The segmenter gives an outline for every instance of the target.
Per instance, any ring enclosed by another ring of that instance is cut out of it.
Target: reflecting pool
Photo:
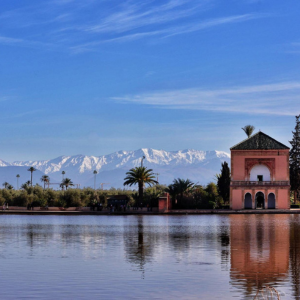
[[[281,299],[300,299],[300,215],[201,215],[161,216],[64,216],[0,215],[0,254],[1,258],[0,279],[1,299],[175,299],[253,299],[258,290],[269,286],[273,287],[280,293]]]

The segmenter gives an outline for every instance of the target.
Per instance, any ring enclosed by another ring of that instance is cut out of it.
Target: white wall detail
[[[268,168],[264,165],[260,164],[262,165],[256,165],[251,169],[250,174],[250,181],[258,181],[258,175],[263,175],[263,181],[271,181],[270,176],[270,172]]]

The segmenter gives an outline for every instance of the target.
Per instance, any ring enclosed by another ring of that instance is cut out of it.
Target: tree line
[[[14,190],[13,186],[7,182],[2,183],[4,188],[0,192],[0,203],[7,203],[11,205],[19,205],[23,206],[31,203],[42,206],[46,205],[51,206],[86,206],[96,201],[106,205],[108,195],[126,194],[130,200],[128,205],[135,206],[148,205],[153,206],[157,206],[159,197],[165,192],[169,193],[172,200],[172,207],[176,209],[195,208],[219,208],[229,205],[230,189],[230,170],[227,162],[223,162],[221,166],[221,172],[215,176],[216,183],[212,182],[206,185],[200,185],[188,179],[178,178],[174,179],[172,183],[166,186],[158,184],[152,169],[142,166],[130,169],[126,174],[124,181],[124,186],[133,186],[137,185],[138,190],[113,189],[107,190],[96,190],[96,177],[97,171],[92,172],[95,176],[94,189],[89,188],[81,189],[67,189],[74,184],[70,178],[64,178],[65,172],[62,171],[63,178],[60,186],[62,190],[54,190],[49,187],[50,178],[46,175],[41,176],[42,187],[37,184],[33,186],[32,181],[35,168],[31,166],[28,170],[31,174],[31,180],[26,182],[21,185],[21,190]],[[299,198],[300,190],[300,115],[296,117],[296,124],[291,143],[290,156],[290,179],[292,195],[294,202]],[[243,129],[249,138],[252,134],[255,128],[251,125],[246,125]],[[20,176],[19,174],[16,176],[19,181]]]
[[[205,186],[193,183],[190,179],[175,178],[172,183],[160,190],[160,195],[165,192],[169,193],[172,201],[172,207],[175,209],[219,208],[229,205],[230,185],[230,170],[227,162],[223,162],[221,166],[221,173],[216,175],[216,183],[212,182]],[[127,175],[124,180],[124,186],[138,185],[138,193],[136,196],[136,202],[143,203],[144,201],[144,186],[155,187],[158,183],[152,170],[142,166],[130,169],[126,174]]]

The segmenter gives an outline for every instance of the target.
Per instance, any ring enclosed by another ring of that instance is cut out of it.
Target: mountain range
[[[140,166],[142,157],[144,156],[143,165],[152,169],[156,173],[160,184],[170,184],[174,178],[188,178],[196,183],[202,184],[206,184],[214,179],[215,174],[220,173],[221,163],[225,161],[230,163],[230,155],[222,151],[203,151],[190,149],[177,151],[168,151],[145,148],[133,151],[120,151],[110,154],[102,156],[87,156],[83,155],[67,156],[61,156],[50,160],[28,161],[15,161],[11,163],[6,162],[0,159],[0,183],[7,181],[15,187],[17,186],[16,174],[20,174],[19,185],[30,179],[30,172],[27,171],[28,167],[32,166],[38,170],[33,173],[33,183],[41,183],[40,179],[43,174],[49,175],[52,188],[57,188],[62,179],[62,171],[65,171],[65,177],[70,178],[76,184],[80,184],[80,187],[94,187],[94,176],[93,171],[97,169],[96,183],[98,189],[101,183],[105,183],[104,188],[106,189],[112,187],[118,188],[122,187],[126,173],[130,168]]]

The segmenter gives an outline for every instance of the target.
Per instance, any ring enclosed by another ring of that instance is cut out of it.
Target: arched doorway
[[[256,209],[264,209],[265,207],[265,198],[264,193],[260,192],[259,191],[256,195],[255,199]]]
[[[270,193],[268,196],[268,209],[275,209],[275,195],[274,193]]]
[[[252,195],[250,193],[246,193],[245,195],[244,204],[244,208],[247,209],[252,209]]]

